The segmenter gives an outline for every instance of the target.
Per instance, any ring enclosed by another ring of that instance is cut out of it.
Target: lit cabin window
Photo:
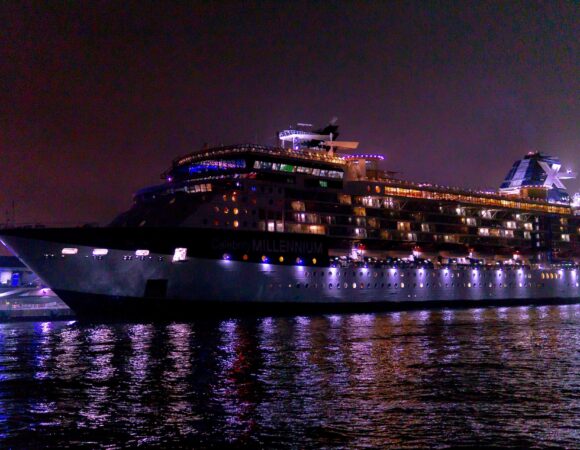
[[[135,255],[138,256],[149,256],[150,253],[149,250],[143,249],[139,249],[135,251]]]
[[[400,231],[410,231],[411,227],[410,222],[398,222],[397,225],[397,229]]]
[[[291,204],[292,210],[295,211],[305,211],[305,206],[304,202],[298,201],[292,201]]]
[[[562,234],[561,236],[561,240],[564,241],[565,241],[569,242],[570,240],[570,235],[568,234]]]
[[[489,229],[487,228],[479,228],[478,233],[481,236],[489,236]]]
[[[514,231],[510,229],[511,230],[502,230],[502,233],[501,233],[503,237],[512,238],[514,237]]]
[[[524,229],[527,230],[531,231],[533,228],[532,223],[528,222],[527,222],[523,224]]]
[[[103,256],[108,254],[108,249],[94,249],[92,253],[95,256]]]
[[[509,229],[516,229],[516,222],[514,221],[508,221],[505,223],[505,227]]]
[[[185,248],[176,248],[173,257],[172,261],[174,262],[185,261],[187,257],[187,249]]]
[[[63,248],[61,252],[62,255],[74,255],[78,253],[78,248]]]
[[[470,226],[476,226],[477,224],[477,222],[475,218],[467,218],[466,221],[467,225]]]
[[[526,231],[522,234],[524,235],[524,239],[529,240],[531,239],[531,233],[527,231]]]

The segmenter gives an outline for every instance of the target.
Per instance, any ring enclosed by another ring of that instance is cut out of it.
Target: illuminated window
[[[238,220],[234,220],[233,223],[234,228],[238,228],[239,226],[239,222]]]
[[[488,228],[479,228],[478,230],[478,234],[481,236],[489,236],[490,233]]]
[[[364,228],[355,228],[354,231],[354,235],[357,237],[366,237],[366,229]]]
[[[342,204],[348,204],[348,205],[352,204],[352,199],[350,195],[340,194],[338,196],[339,203]]]
[[[292,210],[295,211],[305,211],[305,206],[304,202],[298,201],[292,201],[291,204]]]
[[[172,261],[174,262],[185,261],[187,258],[187,249],[185,248],[176,248],[174,252],[173,258]]]
[[[514,231],[510,229],[511,230],[502,230],[502,233],[501,233],[503,237],[512,238],[514,237]]]
[[[570,240],[570,235],[568,234],[562,234],[561,236],[561,240],[564,241],[565,241],[569,242]]]
[[[469,226],[475,226],[477,225],[477,221],[476,218],[473,218],[471,217],[466,219],[466,224]]]
[[[78,253],[78,248],[64,248],[61,250],[61,254],[64,255],[74,255]]]
[[[409,231],[411,230],[411,226],[410,222],[397,222],[397,230],[400,231]]]
[[[92,253],[95,256],[103,256],[108,254],[108,249],[94,249]]]
[[[505,227],[509,229],[516,229],[516,222],[514,221],[508,221],[506,222],[505,223]]]
[[[150,253],[149,250],[141,249],[139,249],[135,251],[135,255],[144,257],[145,256],[149,256]]]

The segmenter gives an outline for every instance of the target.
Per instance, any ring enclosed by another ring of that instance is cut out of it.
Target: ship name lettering
[[[282,253],[305,254],[318,254],[322,253],[322,244],[318,242],[310,242],[287,240],[280,240],[276,241],[266,240],[252,240],[252,250],[255,252]]]

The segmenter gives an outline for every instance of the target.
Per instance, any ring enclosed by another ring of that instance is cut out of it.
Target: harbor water
[[[121,448],[128,447],[203,448],[386,448],[495,446],[499,448],[580,447],[580,305],[420,311],[388,313],[217,319],[207,319],[186,323],[132,323],[32,322],[0,324],[0,448]]]

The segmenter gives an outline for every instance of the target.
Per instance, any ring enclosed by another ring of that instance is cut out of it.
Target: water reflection
[[[338,446],[403,447],[488,445],[502,441],[506,446],[545,445],[574,447],[579,441],[577,403],[580,394],[579,345],[580,305],[401,312],[396,313],[254,318],[154,325],[150,324],[87,325],[76,323],[0,324],[0,447],[54,446],[91,447],[97,442],[114,449],[129,446],[268,446],[281,447]]]

